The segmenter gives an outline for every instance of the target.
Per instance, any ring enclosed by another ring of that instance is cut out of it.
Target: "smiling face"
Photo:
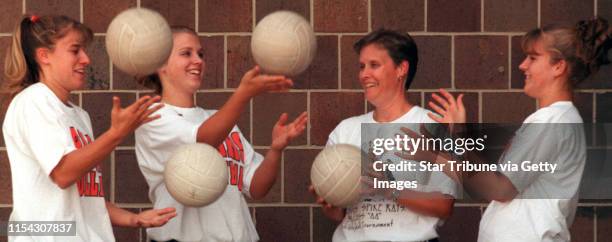
[[[545,95],[549,90],[555,79],[557,71],[555,69],[557,64],[551,64],[551,54],[546,50],[542,39],[533,42],[532,47],[526,52],[527,56],[519,66],[519,69],[525,73],[525,79],[524,92],[529,96],[536,99]]]
[[[53,82],[53,85],[61,88],[68,92],[82,88],[85,82],[86,68],[90,63],[90,59],[85,52],[85,48],[82,34],[74,30],[70,30],[63,38],[58,39],[53,49],[46,50],[46,56],[40,64],[42,68],[43,76],[45,76],[46,81]]]
[[[164,91],[169,90],[179,91],[189,94],[195,93],[201,84],[205,69],[205,63],[203,57],[203,50],[198,37],[190,33],[181,32],[173,34],[174,41],[172,51],[166,64],[159,71]]]
[[[405,60],[401,65],[396,65],[388,54],[387,50],[375,44],[371,44],[364,47],[360,52],[359,60],[360,64],[359,80],[361,85],[364,90],[366,99],[374,106],[382,105],[400,95],[404,95],[404,78],[407,72],[408,64]]]

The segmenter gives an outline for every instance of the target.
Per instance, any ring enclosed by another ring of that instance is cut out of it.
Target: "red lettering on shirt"
[[[243,145],[238,132],[232,132],[218,148],[219,153],[224,157],[227,163],[229,172],[229,184],[232,185],[237,186],[241,192],[243,187],[244,167],[244,150]]]
[[[80,196],[97,197],[103,197],[104,193],[102,183],[102,169],[99,164],[90,171],[85,174],[76,182],[78,190]],[[87,145],[92,143],[91,135],[84,134],[79,130],[74,127],[70,127],[69,129],[71,137],[76,149],[79,149]]]

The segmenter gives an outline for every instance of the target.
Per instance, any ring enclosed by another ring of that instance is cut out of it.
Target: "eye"
[[[183,56],[187,56],[187,57],[191,55],[190,51],[184,51],[180,52],[180,55]]]
[[[365,64],[361,63],[359,65],[359,69],[361,70],[365,69]]]
[[[199,51],[198,54],[198,55],[202,60],[204,58],[204,54],[203,51]]]

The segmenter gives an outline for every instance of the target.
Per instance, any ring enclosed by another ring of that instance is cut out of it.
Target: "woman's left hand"
[[[146,210],[140,213],[135,216],[135,227],[141,227],[146,228],[163,226],[165,224],[171,219],[176,216],[176,209],[171,207],[161,209],[154,209]]]
[[[306,127],[308,118],[307,117],[307,113],[303,111],[294,121],[289,124],[286,124],[288,117],[288,113],[283,113],[273,128],[272,135],[272,140],[271,149],[279,150],[283,150],[289,143],[292,140],[303,133]]]

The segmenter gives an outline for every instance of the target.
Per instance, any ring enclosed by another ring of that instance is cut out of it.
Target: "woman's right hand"
[[[256,66],[251,69],[245,73],[241,80],[240,84],[237,90],[237,93],[243,93],[249,97],[253,97],[263,92],[280,91],[286,91],[293,86],[293,81],[284,76],[280,75],[270,75],[260,74],[260,66]]]
[[[463,94],[459,94],[458,98],[456,99],[447,91],[443,89],[439,89],[440,93],[444,98],[443,98],[435,93],[432,94],[432,98],[437,102],[437,104],[431,101],[427,104],[439,115],[435,115],[431,113],[428,113],[428,116],[435,121],[439,123],[445,123],[449,124],[460,123],[466,123],[466,113],[465,108],[463,102]]]
[[[345,215],[345,212],[343,208],[337,207],[332,205],[328,203],[321,197],[316,194],[316,192],[313,186],[314,185],[310,185],[308,189],[316,198],[316,202],[321,205],[322,211],[325,216],[334,221],[338,222],[338,223],[342,221]]]
[[[160,115],[151,115],[164,106],[160,103],[150,109],[150,107],[161,100],[161,96],[150,97],[149,95],[142,97],[126,108],[122,108],[120,99],[116,96],[113,97],[113,105],[111,113],[111,126],[109,130],[118,137],[123,138],[143,124],[154,120],[160,117]]]

